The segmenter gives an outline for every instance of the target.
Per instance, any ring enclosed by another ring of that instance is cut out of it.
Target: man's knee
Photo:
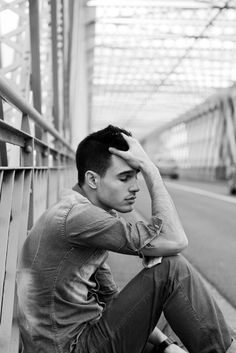
[[[173,281],[174,279],[179,280],[183,279],[187,277],[192,277],[194,272],[194,271],[188,261],[181,255],[174,255],[172,256],[166,256],[162,258],[162,262],[148,269],[144,270],[145,276],[146,277],[151,279],[156,278],[157,278],[159,282],[162,281],[166,282],[167,280]]]
[[[167,256],[166,256],[162,258],[162,262],[165,262],[170,265],[179,266],[181,267],[182,266],[184,267],[190,264],[188,262],[182,255],[178,254],[177,255]]]
[[[175,255],[171,256],[167,256],[163,257],[162,261],[162,265],[168,273],[168,277],[177,276],[186,276],[191,275],[192,271],[192,268],[189,262],[181,255]]]

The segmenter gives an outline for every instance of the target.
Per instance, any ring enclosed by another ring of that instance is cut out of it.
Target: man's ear
[[[90,188],[95,190],[96,188],[97,190],[97,185],[99,176],[96,172],[89,170],[87,172],[86,170],[85,176],[85,180],[87,184]]]

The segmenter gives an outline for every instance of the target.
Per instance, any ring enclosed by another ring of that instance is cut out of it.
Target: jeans
[[[80,337],[75,348],[74,353],[139,353],[144,352],[150,334],[156,325],[163,311],[168,322],[173,330],[181,340],[190,353],[221,353],[226,352],[232,341],[230,331],[219,308],[207,290],[196,272],[188,262],[180,255],[163,258],[162,263],[151,268],[143,270],[133,278],[112,302],[108,306],[99,320],[94,324],[87,327]]]

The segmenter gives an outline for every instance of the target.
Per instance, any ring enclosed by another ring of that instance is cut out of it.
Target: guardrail
[[[0,301],[0,353],[14,353],[19,352],[19,335],[16,318],[17,303],[15,292],[15,280],[18,255],[28,231],[44,210],[58,199],[60,190],[65,187],[71,187],[76,181],[76,172],[74,168],[74,153],[69,144],[49,122],[31,106],[4,80],[0,77]],[[40,128],[42,133],[42,138],[35,137],[34,130]]]

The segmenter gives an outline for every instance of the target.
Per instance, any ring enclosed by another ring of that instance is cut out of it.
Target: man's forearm
[[[150,195],[152,207],[152,215],[161,218],[163,222],[162,231],[161,233],[165,239],[158,238],[159,244],[160,249],[161,241],[169,241],[170,249],[172,248],[180,251],[187,246],[187,238],[184,230],[178,215],[174,204],[168,192],[160,175],[158,168],[149,160],[147,162],[143,162],[141,166],[141,171],[146,183]],[[164,253],[159,255],[166,255]]]
[[[150,160],[141,164],[141,171],[146,183],[151,198],[152,206],[152,214],[155,215],[165,212],[168,207],[167,202],[169,202],[171,198],[167,196],[167,192],[160,174],[158,169]],[[160,201],[165,201],[163,205],[163,202]]]
[[[161,233],[162,236],[156,238],[150,243],[148,248],[143,249],[143,254],[147,256],[163,256],[176,254],[184,249],[187,245],[187,238],[174,205],[172,200],[166,189],[158,169],[150,159],[137,140],[124,135],[124,137],[129,146],[129,151],[121,151],[111,147],[109,151],[124,159],[133,169],[140,170],[144,178],[150,194],[152,206],[152,215],[161,218],[163,222]]]

